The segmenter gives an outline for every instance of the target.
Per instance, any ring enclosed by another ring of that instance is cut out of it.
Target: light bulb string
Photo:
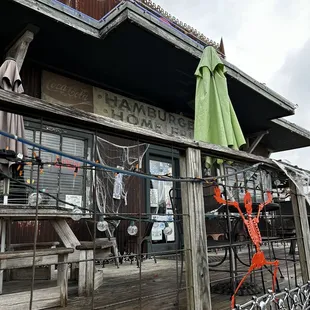
[[[139,177],[150,180],[154,180],[180,182],[210,182],[211,184],[220,178],[224,178],[236,175],[236,172],[229,174],[213,177],[208,177],[204,178],[196,177],[172,178],[174,177],[147,174],[140,171],[136,171],[136,169],[130,170],[125,170],[101,164],[101,163],[82,158],[78,156],[71,155],[45,146],[11,134],[4,131],[0,130],[0,135],[13,139],[24,144],[29,145],[37,149],[73,160],[77,161],[90,166],[89,169],[97,168],[112,172],[119,173],[126,175]],[[252,166],[241,170],[240,169],[239,173],[247,171],[256,168],[264,163],[257,163]]]
[[[61,199],[55,195],[49,193],[45,190],[43,190],[39,189],[38,192],[55,200],[65,205],[70,206],[76,209],[77,208],[84,211],[89,212],[92,214],[95,210],[85,207],[78,206],[72,203],[65,201]],[[35,190],[37,188],[29,184],[22,182],[19,180],[10,176],[2,171],[0,171],[0,175],[1,175],[10,180],[20,185],[22,185],[30,189]],[[134,218],[130,217],[117,216],[121,220],[126,220],[124,219],[131,220],[135,220]],[[63,209],[67,210],[67,208],[59,206],[56,207],[59,209]],[[218,185],[218,183],[214,182],[213,185]],[[240,170],[235,173],[235,174],[239,174]],[[101,213],[101,216],[105,217],[105,215]],[[38,163],[39,166],[42,163]],[[146,221],[143,218],[142,221]],[[150,220],[149,220],[145,222],[150,222]]]

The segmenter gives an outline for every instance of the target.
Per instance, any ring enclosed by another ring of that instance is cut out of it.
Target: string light
[[[166,236],[171,235],[173,231],[171,227],[170,228],[169,223],[166,222],[165,225],[165,227],[163,231]]]
[[[71,217],[74,221],[79,221],[82,217],[82,211],[78,208],[77,207],[73,209]]]
[[[40,193],[36,194],[38,193],[34,193],[30,194],[28,198],[28,202],[29,206],[33,207],[37,206],[36,205],[38,201],[38,205],[41,204],[43,198],[41,194]]]
[[[137,226],[136,226],[134,221],[132,221],[131,220],[130,225],[127,229],[128,234],[132,236],[136,235],[138,231],[138,230]]]
[[[109,226],[107,221],[103,220],[101,222],[100,220],[97,224],[97,227],[98,231],[103,232],[107,230]]]
[[[59,155],[82,162],[86,165],[79,168],[90,169],[96,168],[119,173],[126,175],[133,175],[147,179],[155,180],[159,180],[173,182],[206,182],[207,180],[211,180],[224,178],[232,176],[236,174],[236,172],[224,175],[217,176],[216,178],[212,177],[198,178],[181,177],[181,178],[166,177],[149,174],[133,171],[123,170],[120,172],[118,168],[106,166],[92,161],[68,154],[55,150],[49,148],[36,143],[32,142],[20,137],[13,137],[18,141],[25,144],[30,145],[42,150],[52,153],[56,155],[56,162],[52,164],[59,164],[59,163],[63,166],[78,167],[75,165],[69,165],[61,163]],[[263,163],[257,163],[250,167],[240,170],[239,173],[248,171],[263,165]],[[0,131],[0,135],[7,137],[12,138],[10,134],[2,131]],[[36,161],[35,164],[41,163],[41,159],[37,157],[35,152],[33,152]]]

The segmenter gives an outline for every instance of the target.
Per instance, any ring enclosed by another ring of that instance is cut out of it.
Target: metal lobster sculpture
[[[240,215],[252,241],[255,247],[256,251],[252,258],[250,266],[246,274],[239,283],[231,298],[231,309],[234,309],[235,305],[235,296],[245,280],[253,270],[259,269],[267,265],[271,265],[275,267],[273,275],[272,290],[275,290],[276,279],[279,263],[278,261],[270,261],[266,260],[265,256],[260,247],[262,243],[262,239],[258,225],[260,213],[264,207],[272,202],[272,196],[270,192],[268,192],[268,200],[258,205],[258,211],[256,216],[252,216],[252,199],[250,193],[246,192],[244,199],[244,203],[246,212],[246,217],[241,210],[238,202],[234,201],[228,201],[222,198],[221,193],[219,187],[215,187],[215,193],[214,197],[218,203],[227,205],[235,207]]]

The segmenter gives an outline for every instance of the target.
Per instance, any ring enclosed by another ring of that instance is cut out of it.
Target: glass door
[[[158,243],[175,242],[175,229],[173,220],[173,212],[169,193],[173,186],[173,182],[166,182],[162,181],[152,180],[150,186],[150,208],[152,215],[152,219],[158,221],[153,224],[152,233],[152,243]],[[150,165],[150,173],[157,175],[172,175],[172,163],[156,160],[151,159],[149,163]],[[166,227],[170,227],[172,229],[165,229]]]
[[[152,249],[148,250],[157,251],[168,251],[175,250],[178,240],[178,236],[173,207],[170,197],[170,191],[175,188],[173,182],[156,180],[148,181],[147,192],[147,211],[152,219],[156,221],[153,225],[151,233]],[[171,149],[169,158],[167,153],[157,150],[152,151],[151,149],[147,158],[147,166],[150,174],[166,176],[176,176],[176,168],[178,164],[178,158],[173,153],[171,156]]]

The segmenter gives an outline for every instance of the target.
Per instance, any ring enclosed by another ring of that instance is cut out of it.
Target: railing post
[[[293,182],[290,182],[291,197],[296,233],[298,249],[299,254],[301,271],[303,280],[303,283],[307,283],[310,279],[310,235],[308,218],[305,198],[300,191]]]
[[[205,216],[203,194],[203,184],[199,182],[181,183],[182,194],[183,223],[184,231],[184,243],[186,270],[187,300],[188,309],[193,310],[212,310],[211,302],[210,285],[207,246],[207,240],[205,222]],[[186,156],[181,157],[180,166],[181,172],[181,176],[194,177],[202,177],[201,156],[201,152],[197,149],[188,148],[186,152]]]

